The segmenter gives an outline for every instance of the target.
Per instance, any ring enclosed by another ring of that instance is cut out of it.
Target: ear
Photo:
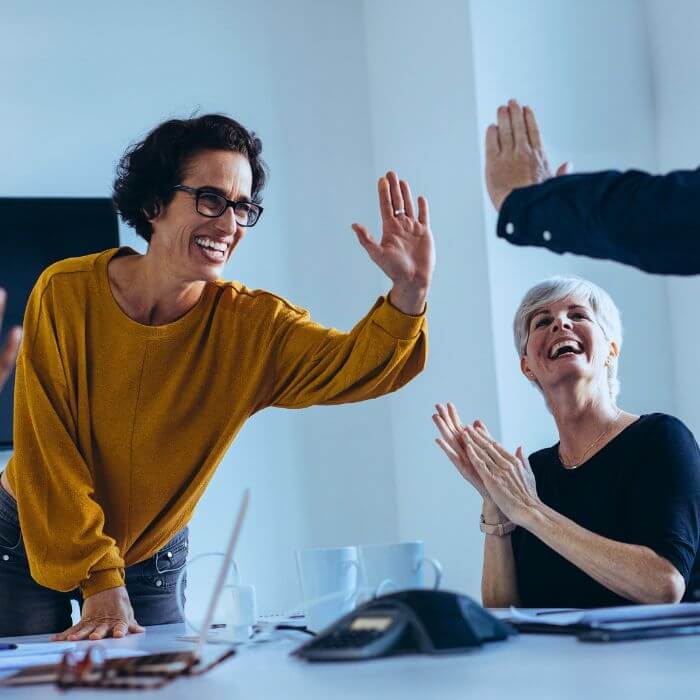
[[[530,369],[528,365],[527,356],[523,355],[520,361],[520,368],[523,375],[530,381],[534,381],[534,376]]]

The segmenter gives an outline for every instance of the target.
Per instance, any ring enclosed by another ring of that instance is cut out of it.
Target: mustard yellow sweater
[[[427,333],[425,317],[404,315],[382,297],[349,334],[314,324],[306,311],[267,291],[250,290],[236,282],[209,282],[196,306],[175,322],[161,326],[144,326],[124,315],[111,293],[106,266],[120,248],[93,255],[65,260],[49,267],[40,277],[30,297],[24,321],[24,339],[16,370],[14,428],[15,450],[6,470],[15,495],[32,577],[40,584],[62,592],[80,587],[85,597],[124,583],[124,568],[151,556],[187,523],[224,453],[248,417],[266,406],[293,408],[358,401],[380,396],[398,389],[422,370],[426,361]]]

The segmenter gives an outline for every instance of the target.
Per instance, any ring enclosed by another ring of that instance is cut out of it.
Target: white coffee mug
[[[306,617],[306,624],[310,631],[318,632],[352,610],[361,586],[357,547],[352,546],[329,548],[313,548],[296,551],[296,559],[301,591],[304,601],[302,607]]]
[[[424,569],[426,564],[433,568],[434,576],[433,588],[438,590],[442,577],[442,567],[437,560],[424,556],[424,544],[421,540],[397,543],[361,545],[358,549],[362,573],[362,589],[375,597],[398,590],[421,588],[425,587]]]
[[[232,559],[231,564],[231,574],[227,583],[223,586],[219,603],[224,616],[225,628],[213,634],[210,630],[211,639],[216,642],[227,641],[238,643],[246,642],[251,637],[253,625],[257,623],[257,609],[255,591],[253,586],[240,584],[237,563]],[[225,556],[223,552],[211,552],[198,555],[189,560],[178,576],[176,586],[176,600],[180,614],[188,626],[194,630],[197,634],[201,634],[201,628],[190,619],[186,615],[182,600],[182,588],[187,569],[193,564],[199,560],[207,558],[215,558],[219,559]]]

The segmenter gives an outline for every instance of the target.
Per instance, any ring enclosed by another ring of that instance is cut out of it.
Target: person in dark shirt
[[[512,455],[492,438],[481,421],[463,426],[454,404],[438,405],[433,418],[442,436],[436,441],[463,475],[484,498],[480,529],[486,534],[482,590],[485,607],[598,607],[636,603],[671,603],[700,597],[695,582],[700,572],[700,450],[691,432],[677,418],[659,413],[639,416],[626,412],[616,404],[619,388],[617,373],[622,334],[619,312],[607,293],[589,281],[560,277],[540,283],[527,292],[516,313],[513,332],[523,375],[541,391],[559,432],[559,443],[526,457],[520,447]]]
[[[651,273],[689,275],[700,274],[700,225],[696,211],[700,193],[700,170],[677,170],[664,175],[654,175],[638,170],[620,171],[616,170],[570,175],[569,163],[565,163],[554,173],[549,166],[533,111],[511,99],[507,106],[500,106],[497,112],[497,123],[488,127],[486,135],[486,184],[491,200],[499,213],[497,235],[515,245],[544,247],[556,253],[566,252],[622,262]]]

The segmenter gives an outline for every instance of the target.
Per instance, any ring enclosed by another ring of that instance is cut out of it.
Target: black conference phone
[[[503,640],[517,632],[512,626],[496,618],[467,596],[445,591],[418,589],[397,592],[376,598],[364,604],[323,630],[314,638],[292,653],[309,661],[359,660],[404,653],[442,654],[464,652],[488,641]]]

